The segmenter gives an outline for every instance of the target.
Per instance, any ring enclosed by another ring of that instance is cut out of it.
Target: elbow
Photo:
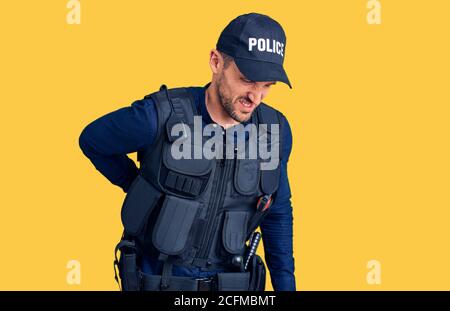
[[[89,126],[86,126],[81,133],[78,139],[78,143],[80,148],[85,155],[86,155],[90,152],[88,152],[89,148]]]

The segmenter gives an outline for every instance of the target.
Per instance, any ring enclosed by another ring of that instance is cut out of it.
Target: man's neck
[[[205,92],[205,102],[206,108],[212,120],[226,129],[240,123],[230,117],[220,102],[219,95],[217,91],[217,87],[212,83],[211,83]]]

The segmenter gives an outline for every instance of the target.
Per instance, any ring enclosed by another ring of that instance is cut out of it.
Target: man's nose
[[[255,104],[258,105],[262,99],[262,91],[258,89],[259,90],[253,90],[250,92],[248,94],[249,99]]]

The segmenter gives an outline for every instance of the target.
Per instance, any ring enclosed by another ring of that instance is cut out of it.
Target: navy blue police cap
[[[232,20],[223,30],[217,42],[216,49],[232,57],[241,73],[248,79],[254,81],[281,81],[292,87],[283,66],[286,48],[286,37],[282,26],[276,21],[266,15],[255,13],[247,13],[239,16]]]

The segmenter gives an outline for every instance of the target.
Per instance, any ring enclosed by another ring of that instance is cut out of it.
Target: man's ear
[[[221,69],[222,71],[223,65],[223,59],[218,50],[214,49],[213,48],[210,52],[210,66],[213,73],[214,74],[216,74],[220,72]]]

